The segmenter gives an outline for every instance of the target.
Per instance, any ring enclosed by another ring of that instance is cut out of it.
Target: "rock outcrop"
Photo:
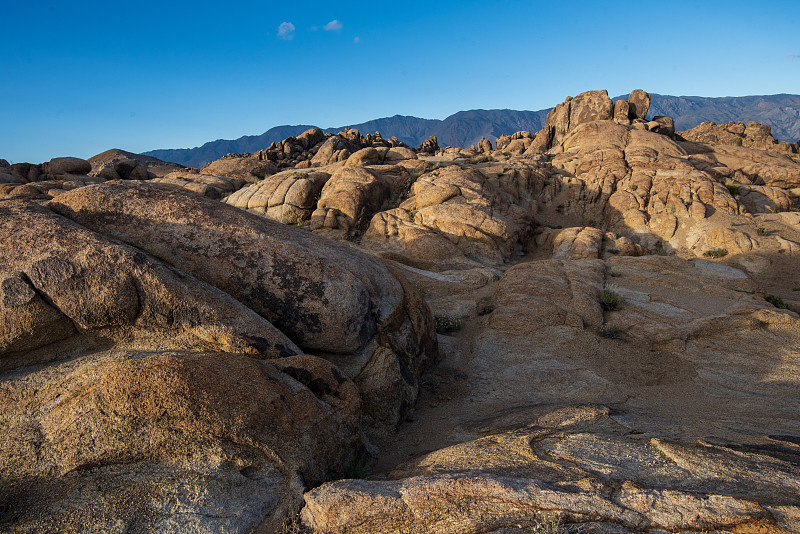
[[[393,402],[388,404],[383,398],[365,395],[363,399],[364,411],[375,429],[390,428],[412,410],[418,387],[416,380],[427,359],[435,357],[431,334],[430,318],[420,309],[408,306],[409,298],[401,283],[379,262],[351,247],[262,218],[251,216],[235,208],[197,196],[172,194],[150,186],[118,183],[78,190],[52,201],[52,209],[86,227],[133,246],[227,293],[273,324],[303,350],[327,355],[356,381],[371,381],[376,393],[380,391],[379,383],[394,390]]]
[[[0,204],[0,241],[9,252],[0,258],[0,392],[4,485],[0,523],[4,531],[31,532],[56,529],[220,532],[274,531],[296,511],[303,488],[343,474],[360,450],[413,412],[422,369],[437,356],[432,321],[426,305],[399,272],[354,249],[191,193],[165,190],[160,184],[117,181],[70,191],[49,202],[20,198]]]
[[[672,117],[652,116],[648,93],[638,90],[613,103],[604,90],[583,93],[553,108],[541,132],[511,132],[469,148],[445,147],[432,137],[416,150],[350,128],[332,136],[315,128],[251,154],[232,154],[202,169],[159,169],[133,155],[111,151],[94,162],[62,157],[42,165],[0,163],[0,367],[0,530],[11,532],[68,531],[271,532],[310,532],[431,532],[502,533],[537,531],[661,533],[710,531],[731,534],[800,532],[798,387],[800,383],[800,162],[794,145],[776,143],[767,128],[755,123],[706,124],[676,134]]]
[[[796,531],[796,495],[800,482],[795,466],[771,455],[771,449],[743,451],[707,443],[690,443],[638,436],[612,418],[606,407],[584,406],[559,410],[535,420],[524,429],[494,435],[427,454],[395,469],[386,480],[346,480],[328,483],[305,494],[304,522],[312,531],[326,534],[407,532],[412,533],[443,532],[481,533],[534,532],[546,525],[573,523],[582,532],[671,532],[684,530],[786,532]]]
[[[238,154],[229,154],[205,166],[202,172],[214,175],[241,178],[249,182],[266,177],[287,168],[307,169],[345,162],[351,165],[369,165],[413,157],[407,146],[393,137],[388,140],[383,139],[379,133],[363,135],[356,129],[347,129],[337,134],[326,134],[316,128],[307,131],[296,137],[290,137],[278,143],[273,143],[267,148],[254,153]]]

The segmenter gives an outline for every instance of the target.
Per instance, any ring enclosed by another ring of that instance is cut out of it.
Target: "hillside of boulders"
[[[442,147],[435,136],[415,146],[352,129],[330,134],[314,127],[249,153],[233,153],[194,169],[114,149],[89,159],[61,158],[38,164],[0,162],[0,482],[0,532],[471,533],[569,532],[782,534],[800,531],[800,143],[776,141],[769,126],[754,122],[705,123],[678,131],[673,117],[651,114],[652,96],[640,89],[615,102],[603,90],[584,92],[553,107],[538,131],[510,131],[467,147]]]

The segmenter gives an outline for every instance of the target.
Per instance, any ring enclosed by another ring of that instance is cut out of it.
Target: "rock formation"
[[[705,124],[677,133],[670,117],[650,115],[650,94],[637,90],[614,103],[605,91],[588,91],[553,108],[541,132],[513,131],[469,148],[439,147],[435,137],[414,149],[351,129],[332,135],[313,129],[250,154],[231,154],[200,169],[169,169],[115,150],[87,161],[62,157],[40,165],[0,163],[0,369],[0,467],[0,530],[11,532],[61,531],[286,532],[352,533],[413,532],[501,533],[543,531],[644,533],[699,532],[783,534],[800,531],[800,403],[796,394],[800,373],[800,165],[796,145],[775,142],[768,127],[754,123]]]

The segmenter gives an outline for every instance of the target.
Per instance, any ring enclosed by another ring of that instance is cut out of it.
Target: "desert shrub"
[[[600,294],[600,303],[603,309],[609,311],[616,311],[622,309],[622,297],[617,292],[615,286],[608,284],[603,289]]]
[[[557,519],[538,524],[532,528],[531,532],[537,534],[568,534],[568,530],[564,524],[562,524],[560,520]]]
[[[474,157],[469,160],[469,163],[473,164],[477,164],[495,161],[494,157],[493,157],[489,155],[480,155]]]
[[[740,191],[741,185],[732,183],[733,182],[729,182],[725,184],[725,185],[728,190],[733,197],[735,198],[739,195]]]
[[[756,230],[757,235],[758,235],[762,236],[767,235],[767,230],[763,227],[758,227]]]
[[[462,326],[460,321],[456,318],[454,318],[446,314],[435,314],[434,317],[436,331],[440,334],[447,334],[459,330]]]
[[[604,325],[599,327],[597,332],[599,336],[604,338],[611,339],[619,340],[623,339],[622,331],[615,327],[610,325]]]
[[[722,248],[716,248],[718,249],[713,249],[706,251],[703,255],[707,257],[714,258],[720,258],[725,256],[729,253],[726,249]]]
[[[493,305],[485,305],[479,310],[478,315],[481,316],[486,315],[492,313],[495,309]]]
[[[765,294],[764,297],[765,300],[777,308],[782,309],[789,309],[789,305],[785,303],[781,297],[776,295],[770,294]]]

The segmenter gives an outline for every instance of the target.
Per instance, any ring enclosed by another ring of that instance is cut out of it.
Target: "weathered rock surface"
[[[228,195],[230,195],[244,186],[246,182],[242,178],[223,177],[204,174],[194,171],[182,170],[184,171],[173,171],[163,176],[152,179],[151,182],[160,184],[167,189],[179,190],[181,189],[189,191],[214,199],[221,199]]]
[[[470,325],[469,343],[445,355],[443,377],[458,370],[463,378],[439,397],[455,395],[444,419],[431,408],[432,423],[414,423],[406,432],[435,432],[437,442],[462,443],[417,456],[377,480],[344,480],[325,484],[305,494],[304,522],[316,532],[522,532],[557,518],[573,531],[655,532],[680,530],[794,532],[800,527],[798,500],[800,453],[796,445],[798,404],[791,395],[799,377],[800,316],[771,306],[744,272],[706,260],[687,261],[676,257],[647,256],[639,258],[534,261],[514,266],[503,275],[491,300],[491,312]],[[619,295],[622,309],[603,309],[603,289]]]
[[[5,375],[0,385],[0,419],[4,428],[0,440],[4,453],[0,458],[4,478],[2,526],[4,532],[76,531],[85,532],[167,531],[174,532],[276,532],[305,485],[317,483],[331,476],[326,470],[341,470],[359,440],[359,397],[355,386],[326,361],[309,356],[296,356],[270,361],[258,361],[242,355],[198,352],[152,352],[111,350],[40,368],[27,368]]]
[[[8,200],[0,206],[0,239],[6,251],[0,260],[0,316],[0,368],[7,369],[36,362],[71,357],[83,347],[103,347],[111,343],[125,343],[154,350],[192,348],[246,353],[262,357],[277,357],[300,353],[299,349],[282,333],[265,320],[220,290],[180,273],[135,249],[103,237],[34,203]]]
[[[418,386],[416,378],[428,359],[435,357],[430,317],[423,308],[408,305],[410,297],[397,279],[378,261],[350,246],[319,237],[202,197],[165,192],[145,184],[120,183],[82,189],[63,195],[51,203],[52,209],[91,229],[132,245],[226,292],[272,323],[304,350],[328,355],[357,381],[371,381],[375,395],[364,395],[364,410],[374,429],[391,427],[412,409]],[[382,396],[380,384],[399,392],[388,405]]]
[[[409,197],[395,210],[380,213],[373,217],[369,227],[362,240],[362,246],[374,250],[398,252],[425,263],[436,263],[445,268],[456,264],[475,266],[476,262],[501,263],[512,256],[517,248],[527,247],[532,231],[533,218],[529,210],[511,202],[508,194],[500,186],[499,182],[493,183],[480,171],[455,165],[432,171],[422,176],[412,185]],[[508,179],[509,190],[514,185],[513,178]]]
[[[323,187],[331,176],[326,172],[307,172],[292,170],[279,173],[271,176],[257,183],[241,189],[224,199],[226,203],[273,219],[286,224],[300,224],[310,219],[311,214],[316,207]]]
[[[787,142],[779,142],[773,137],[769,126],[752,121],[747,123],[739,122],[731,122],[719,125],[713,122],[704,122],[690,130],[680,132],[680,136],[687,141],[712,145],[721,145],[736,146],[776,152],[788,155],[794,154],[797,152],[794,146]]]
[[[305,494],[304,523],[318,533],[529,532],[552,520],[570,523],[587,532],[670,532],[699,529],[729,532],[792,532],[797,528],[797,493],[800,481],[796,468],[797,452],[787,448],[788,461],[772,450],[741,450],[700,442],[680,442],[637,435],[615,421],[606,407],[586,406],[553,411],[534,420],[523,429],[490,436],[430,453],[397,468],[384,480],[345,480],[325,484]]]

